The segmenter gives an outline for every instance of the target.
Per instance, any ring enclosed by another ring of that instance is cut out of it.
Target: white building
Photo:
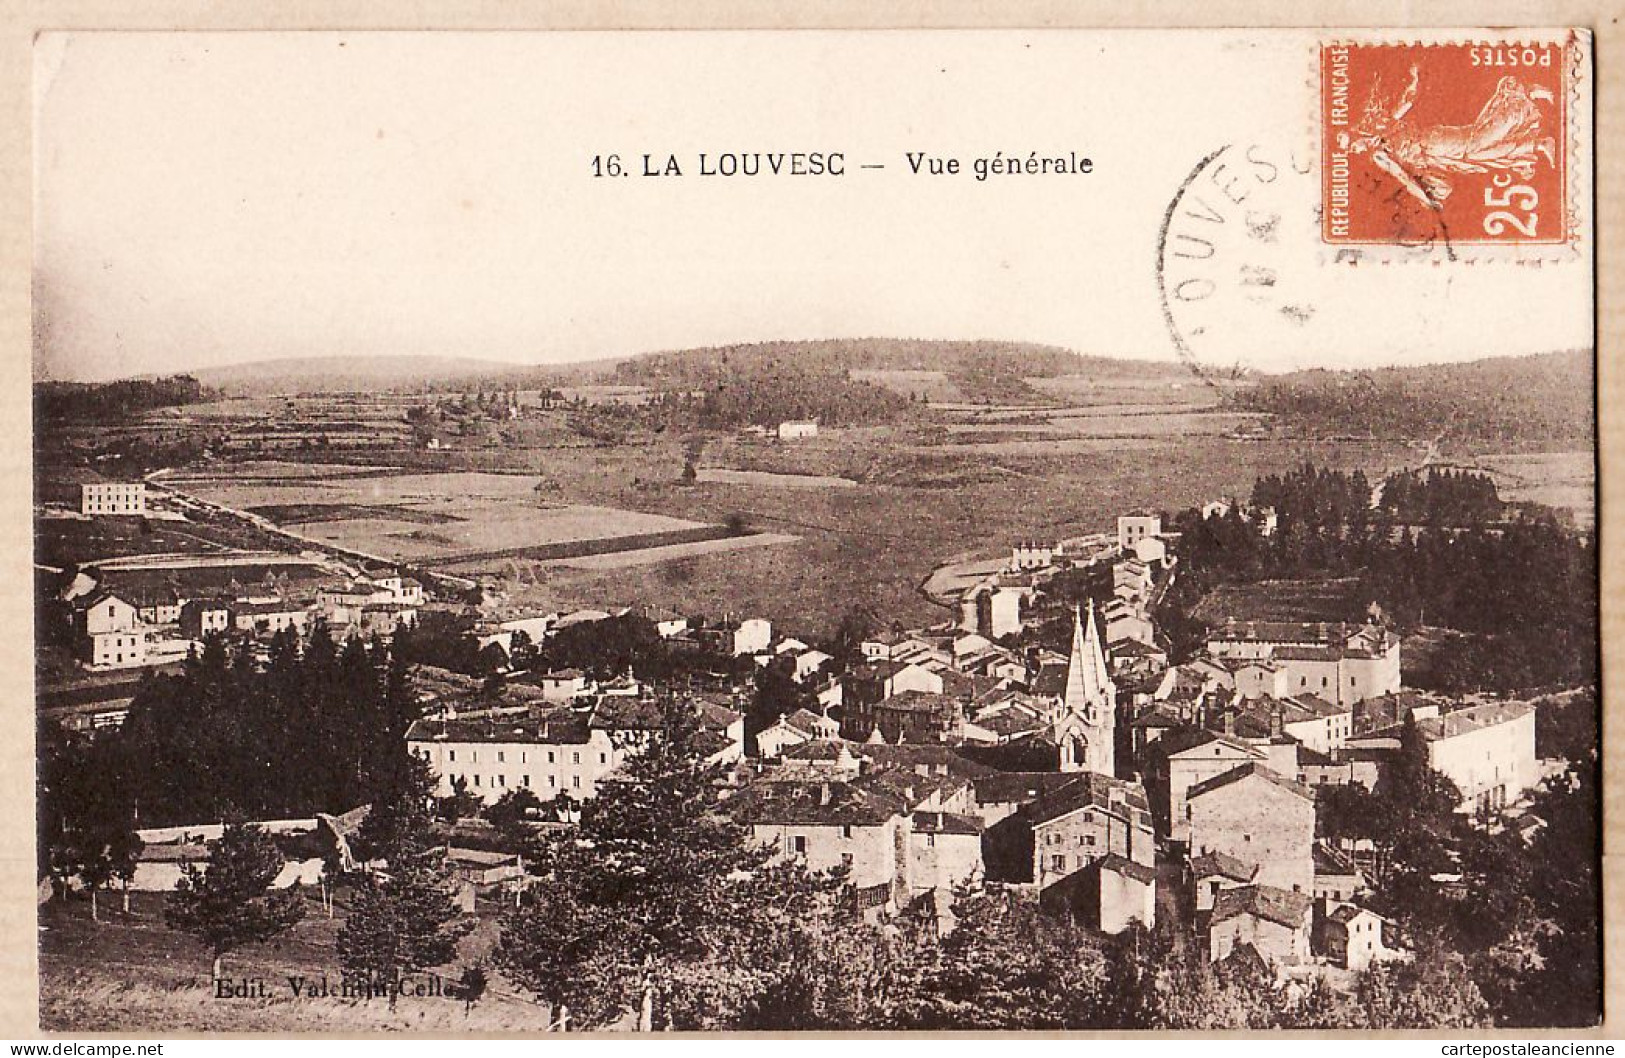
[[[785,421],[780,423],[777,428],[777,435],[780,440],[785,441],[813,438],[818,436],[818,423],[814,421]]]
[[[149,629],[140,621],[138,608],[128,600],[110,591],[98,591],[76,604],[75,628],[79,659],[93,668],[116,668],[137,667],[147,663]]]
[[[579,801],[595,796],[598,786],[661,721],[657,705],[631,698],[614,704],[602,704],[589,715],[564,708],[542,713],[523,712],[454,719],[427,719],[414,722],[406,734],[409,751],[428,762],[437,778],[437,794],[451,795],[456,781],[490,804],[511,790],[528,787],[545,802],[564,792]],[[744,726],[742,713],[698,701],[709,761],[737,761],[743,754]]]
[[[1414,721],[1418,735],[1427,745],[1429,764],[1455,784],[1462,796],[1460,812],[1494,812],[1516,802],[1540,781],[1540,771],[1535,748],[1535,707],[1529,703],[1515,702],[1480,705]],[[1397,744],[1403,728],[1395,726],[1354,742],[1386,737]]]
[[[1125,552],[1130,551],[1139,540],[1162,536],[1161,515],[1140,513],[1118,516],[1117,523],[1118,547]]]
[[[88,515],[143,515],[147,513],[145,483],[98,482],[81,484],[81,513]]]

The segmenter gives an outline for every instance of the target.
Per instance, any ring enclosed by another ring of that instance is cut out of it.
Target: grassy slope
[[[548,1012],[494,981],[485,998],[468,1011],[462,1001],[446,997],[402,999],[393,1013],[385,1000],[295,999],[285,980],[291,974],[314,980],[325,974],[336,987],[340,974],[334,947],[343,912],[342,899],[336,919],[328,919],[313,897],[304,920],[280,939],[227,955],[226,976],[264,978],[270,999],[214,999],[206,951],[190,937],[170,930],[162,923],[162,894],[132,893],[132,915],[121,913],[117,896],[102,896],[102,923],[91,923],[87,901],[53,901],[41,909],[40,958],[40,1020],[47,1031],[272,1032],[467,1032],[544,1031]],[[481,905],[481,927],[463,941],[459,963],[438,972],[452,981],[494,941],[496,908]]]

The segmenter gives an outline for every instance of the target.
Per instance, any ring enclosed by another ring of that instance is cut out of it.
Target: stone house
[[[1207,925],[1209,959],[1214,962],[1226,959],[1243,946],[1250,946],[1264,961],[1280,965],[1293,965],[1307,962],[1311,957],[1311,900],[1306,894],[1289,892],[1272,886],[1255,884],[1222,890],[1218,894]]]
[[[1309,896],[1314,880],[1313,855],[1315,812],[1314,795],[1295,781],[1258,764],[1249,764],[1191,786],[1186,796],[1191,854],[1221,853],[1258,867],[1256,882]]]
[[[1113,853],[1149,867],[1155,865],[1155,842],[1153,825],[1143,786],[1097,773],[1076,773],[1078,778],[1040,797],[1022,810],[1021,817],[1032,832],[1032,880],[1041,889]]]

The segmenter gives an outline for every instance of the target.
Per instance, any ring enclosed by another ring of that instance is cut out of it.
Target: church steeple
[[[1088,707],[1098,704],[1103,698],[1114,697],[1115,689],[1112,685],[1101,644],[1092,601],[1086,626],[1079,608],[1074,610],[1074,627],[1063,702],[1071,710],[1083,713],[1093,712]]]
[[[1088,770],[1110,775],[1114,770],[1115,687],[1109,673],[1091,600],[1087,624],[1078,608],[1074,613],[1074,627],[1063,696],[1063,724],[1081,726],[1083,757],[1075,763]]]

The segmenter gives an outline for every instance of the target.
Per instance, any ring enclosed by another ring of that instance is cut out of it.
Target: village
[[[1171,924],[1213,963],[1246,960],[1283,982],[1320,980],[1343,988],[1369,966],[1411,958],[1408,937],[1368,903],[1372,843],[1328,835],[1323,796],[1329,788],[1377,789],[1415,751],[1460,794],[1456,812],[1482,829],[1529,836],[1545,824],[1529,811],[1529,795],[1564,763],[1537,759],[1535,706],[1526,701],[1423,693],[1402,684],[1400,639],[1377,612],[1365,621],[1229,620],[1208,629],[1200,650],[1174,663],[1164,631],[1170,589],[1182,575],[1182,537],[1161,513],[1127,511],[1108,529],[1052,543],[1010,542],[1007,557],[955,581],[952,616],[922,628],[885,627],[883,618],[841,640],[809,642],[758,617],[695,618],[639,605],[478,619],[467,628],[485,677],[420,664],[418,716],[404,733],[408,750],[433,772],[437,797],[462,806],[446,841],[464,911],[519,905],[534,882],[524,847],[481,819],[505,808],[533,833],[567,829],[660,728],[660,701],[685,701],[704,731],[704,753],[726,778],[719,807],[778,857],[842,876],[868,920],[926,914],[941,935],[953,931],[955,901],[972,890],[1020,893],[1050,913],[1104,935]],[[275,641],[324,634],[381,643],[450,609],[457,586],[330,552],[249,551],[216,555],[136,555],[63,570],[42,610],[73,666],[40,690],[40,721],[89,740],[119,730],[148,670],[183,665],[219,637],[254,643],[267,659]],[[348,845],[369,806],[334,803],[309,818],[261,821],[290,851],[273,887],[326,884],[330,863],[361,870]],[[140,845],[125,891],[166,892],[209,857],[220,819],[138,829]],[[630,622],[651,630],[663,653],[697,660],[678,677],[640,677],[635,664],[547,667],[549,643],[591,643]],[[138,480],[83,483],[79,519],[144,519],[178,507],[174,499]],[[1238,520],[1261,540],[1276,532],[1276,511],[1217,498],[1192,517]],[[1041,622],[1063,629],[1062,641],[1047,645],[1033,634]],[[1446,870],[1433,877],[1442,891],[1460,881]],[[764,684],[779,688],[763,714]],[[1063,600],[1060,584],[1088,586]]]

